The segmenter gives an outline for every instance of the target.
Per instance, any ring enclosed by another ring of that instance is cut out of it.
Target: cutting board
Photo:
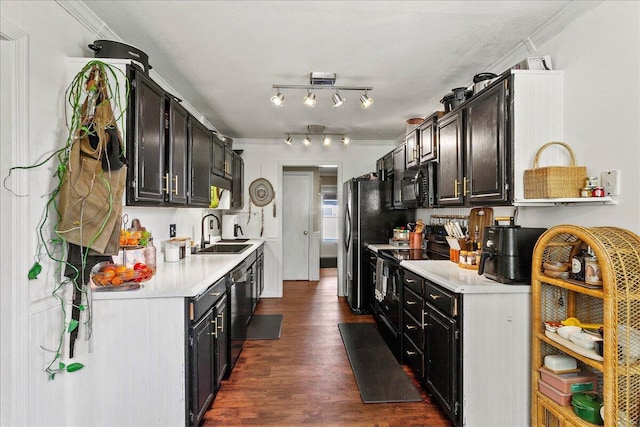
[[[472,208],[469,215],[469,237],[473,240],[475,235],[476,225],[478,228],[479,235],[478,239],[478,243],[482,244],[483,240],[484,230],[485,227],[493,224],[494,215],[492,208]]]

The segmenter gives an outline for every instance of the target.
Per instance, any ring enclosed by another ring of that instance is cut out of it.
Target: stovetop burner
[[[377,252],[385,258],[398,262],[398,263],[403,260],[422,260],[435,259],[430,256],[428,251],[421,249],[382,249]]]

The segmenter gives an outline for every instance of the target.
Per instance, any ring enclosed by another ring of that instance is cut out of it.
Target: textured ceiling
[[[404,132],[406,118],[427,116],[438,108],[440,99],[453,88],[469,85],[474,75],[482,71],[503,72],[489,68],[572,2],[566,1],[85,1],[86,5],[123,41],[146,52],[155,71],[167,81],[223,134],[236,138],[280,139],[288,132],[304,132],[308,124],[325,126],[328,132],[347,133],[354,140],[392,140]],[[360,92],[341,92],[348,102],[338,108],[332,108],[331,91],[317,91],[318,105],[312,109],[302,106],[303,90],[284,90],[285,106],[274,108],[268,100],[275,93],[272,84],[308,84],[310,71],[336,72],[336,85],[372,86],[375,104],[368,110],[360,109]]]

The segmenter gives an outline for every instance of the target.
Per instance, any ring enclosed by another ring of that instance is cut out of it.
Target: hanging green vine
[[[6,184],[13,171],[35,169],[53,161],[56,165],[53,177],[55,184],[51,192],[45,196],[47,200],[36,228],[38,244],[34,258],[34,262],[27,275],[29,280],[36,280],[42,270],[41,259],[43,251],[48,258],[54,262],[55,285],[51,295],[60,302],[62,321],[62,326],[56,348],[51,349],[40,346],[44,350],[50,352],[54,355],[44,370],[52,381],[57,373],[78,371],[84,365],[80,363],[65,364],[62,360],[62,351],[65,335],[78,329],[79,323],[76,319],[67,320],[67,311],[64,297],[67,287],[71,284],[85,296],[87,290],[85,274],[88,250],[83,250],[80,268],[68,262],[68,242],[58,230],[62,219],[58,204],[58,198],[69,169],[70,154],[74,143],[85,137],[97,137],[98,125],[91,113],[99,105],[104,102],[110,103],[117,114],[114,118],[115,124],[124,129],[124,116],[127,105],[122,105],[121,99],[128,100],[129,90],[129,83],[125,75],[120,69],[99,60],[91,60],[85,64],[75,76],[66,91],[64,96],[70,108],[64,112],[68,131],[64,146],[54,151],[43,160],[31,165],[12,167],[3,181],[4,188],[17,196]],[[108,215],[112,214],[114,200],[109,182],[105,178],[105,172],[96,177],[108,191]],[[85,304],[72,304],[71,307],[87,313],[85,324],[89,324],[91,320],[90,300]],[[101,233],[106,222],[106,218],[97,233],[91,237],[89,247]],[[100,97],[98,79],[103,79],[101,88],[106,88],[106,97]],[[51,230],[56,234],[55,238],[47,238],[45,233]],[[121,88],[125,89],[124,98],[121,98]]]

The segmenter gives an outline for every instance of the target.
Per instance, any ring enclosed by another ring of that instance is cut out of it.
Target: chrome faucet
[[[208,214],[203,217],[201,224],[201,242],[200,246],[202,249],[209,243],[208,239],[206,242],[204,235],[205,221],[207,217],[211,217],[215,218],[217,223],[218,229],[219,231],[221,228],[221,226],[219,218],[214,214]]]

